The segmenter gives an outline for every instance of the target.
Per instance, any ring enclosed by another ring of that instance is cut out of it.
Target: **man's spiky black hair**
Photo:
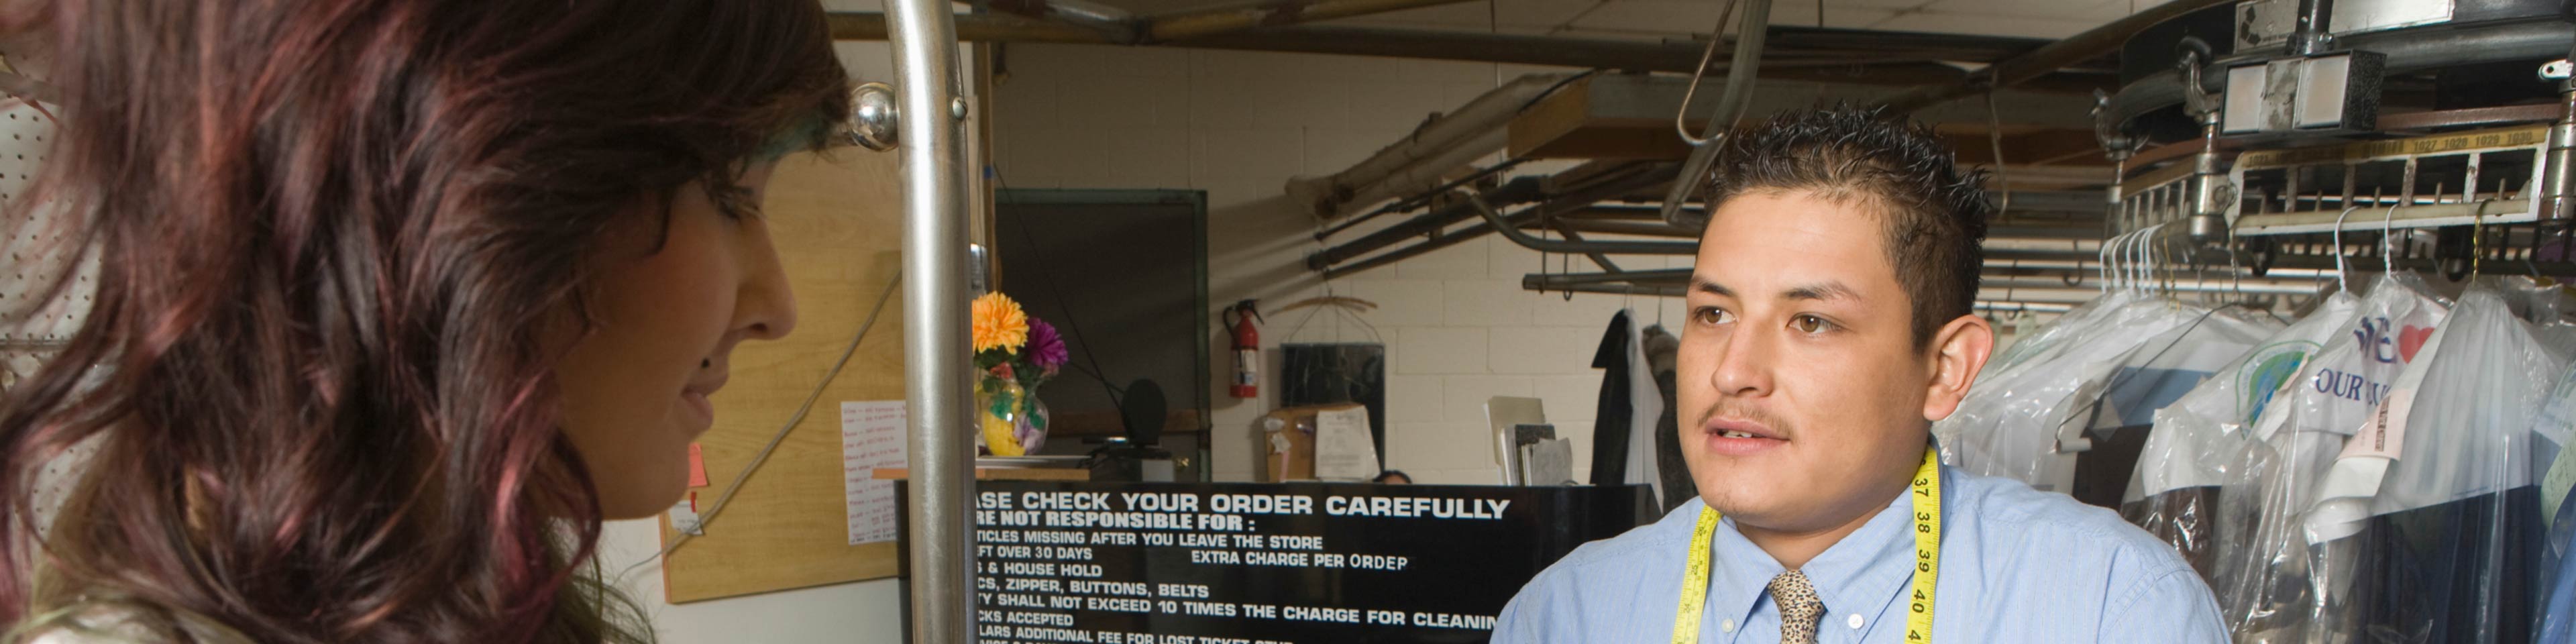
[[[1877,111],[1839,106],[1833,108],[1795,110],[1779,114],[1757,129],[1730,137],[1710,178],[1707,202],[1710,213],[1734,196],[1766,192],[1805,192],[1840,202],[1864,206],[1882,216],[1885,247],[1898,280],[1911,299],[1913,336],[1919,346],[1950,320],[1972,314],[1983,260],[1981,247],[1992,207],[1983,188],[1984,171],[1958,169],[1953,149],[1919,122],[1886,120]]]

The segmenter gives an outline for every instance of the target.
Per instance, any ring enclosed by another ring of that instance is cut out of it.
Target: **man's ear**
[[[1931,355],[1923,414],[1927,421],[1938,421],[1948,417],[1956,410],[1990,357],[1994,344],[1992,325],[1983,318],[1974,314],[1958,317],[1934,333],[1927,348]]]

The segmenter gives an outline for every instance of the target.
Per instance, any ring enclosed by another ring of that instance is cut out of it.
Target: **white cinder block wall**
[[[1289,177],[1339,172],[1403,136],[1433,113],[1449,111],[1502,82],[1526,73],[1573,71],[1508,65],[1316,55],[1069,45],[1014,45],[1005,54],[1010,76],[995,89],[995,160],[1005,188],[1196,189],[1209,195],[1210,311],[1250,297],[1272,308],[1330,290],[1376,302],[1381,308],[1361,316],[1388,347],[1387,464],[1427,483],[1492,483],[1498,480],[1481,405],[1490,395],[1538,396],[1561,433],[1575,438],[1577,464],[1587,464],[1601,372],[1589,366],[1608,319],[1625,304],[1652,323],[1659,305],[1670,328],[1680,327],[1680,300],[1577,293],[1572,299],[1520,290],[1521,277],[1540,268],[1541,255],[1490,236],[1326,284],[1302,267],[1318,224],[1281,196]],[[1224,330],[1211,329],[1215,479],[1252,481],[1258,474],[1256,419],[1276,406],[1276,386],[1265,386],[1261,401],[1226,398],[1222,383],[1231,366]],[[1325,312],[1298,326],[1306,311],[1270,315],[1262,333],[1273,385],[1282,342],[1361,340],[1370,335],[1359,325]],[[1631,269],[1688,266],[1687,258],[1638,257],[1622,263]],[[1578,273],[1599,270],[1578,256],[1571,266]],[[1559,271],[1560,256],[1548,256],[1549,271]],[[1533,173],[1565,166],[1530,164]]]

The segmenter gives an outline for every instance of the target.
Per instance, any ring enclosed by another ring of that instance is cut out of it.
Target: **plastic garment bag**
[[[2010,361],[1986,377],[1981,375],[1955,413],[1933,425],[1946,461],[1965,472],[2018,479],[2044,490],[2063,491],[2070,466],[2057,449],[2059,429],[2066,422],[2086,422],[2078,403],[2071,400],[2092,375],[2108,369],[2112,360],[2166,332],[2200,319],[2207,310],[2190,308],[2153,296],[2116,291],[2087,305],[2092,310],[2073,312],[2013,348]]]
[[[2145,298],[2134,291],[2121,290],[2110,292],[2079,305],[2063,314],[2054,321],[1993,356],[1979,378],[1978,383],[2007,377],[2040,356],[2051,355],[2102,331],[2102,322],[2128,306],[2142,302]]]
[[[2118,509],[2130,484],[2152,426],[2154,413],[2170,405],[2280,331],[2282,325],[2272,317],[2237,307],[2226,307],[2206,312],[2192,321],[2153,336],[2107,361],[2088,364],[2077,374],[2083,380],[2068,401],[2067,420],[2058,426],[2055,445],[2057,462],[2041,470],[2054,478],[2049,483],[2067,482],[2068,492],[2087,504]]]
[[[2561,643],[2576,641],[2576,569],[2576,557],[2569,556],[2571,547],[2576,545],[2576,505],[2576,496],[2569,493],[2576,485],[2576,454],[2563,449],[2576,431],[2576,368],[2564,369],[2533,420],[2534,446],[2548,446],[2555,454],[2540,467],[2541,507],[2549,529],[2539,569],[2544,576],[2536,642]]]
[[[2327,338],[2314,356],[2304,361],[2289,388],[2275,395],[2250,426],[2244,451],[2226,465],[2215,515],[2216,576],[2210,580],[2228,625],[2240,642],[2306,642],[2318,599],[2310,587],[2308,547],[2298,521],[2315,498],[2315,485],[2349,436],[2374,409],[2383,390],[2421,350],[2421,344],[2448,315],[2447,304],[2426,293],[2420,277],[2400,272],[2377,277],[2347,326]]]
[[[2428,339],[2417,358],[2390,386],[2377,410],[2348,442],[2320,486],[2318,500],[2303,521],[2312,556],[2315,586],[2324,596],[2317,623],[2332,641],[2384,643],[2519,643],[2528,641],[2541,529],[2538,489],[2529,465],[2533,418],[2567,362],[2542,345],[2496,290],[2480,286],[2465,294],[2455,314]]]
[[[2327,344],[2350,330],[2361,301],[2350,293],[2333,293],[2306,317],[2266,339],[2225,366],[2173,404],[2157,411],[2121,506],[2124,517],[2177,548],[2205,578],[2215,581],[2218,496],[2225,480],[2245,465],[2249,451],[2260,445],[2247,428],[2262,416],[2269,402],[2300,382],[2301,367]],[[2253,522],[2240,519],[2231,524],[2248,527]]]

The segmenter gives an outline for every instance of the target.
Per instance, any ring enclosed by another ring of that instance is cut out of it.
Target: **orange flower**
[[[1018,303],[999,292],[990,292],[973,300],[971,311],[973,347],[976,352],[999,348],[1014,355],[1027,341],[1029,330],[1027,317]]]

